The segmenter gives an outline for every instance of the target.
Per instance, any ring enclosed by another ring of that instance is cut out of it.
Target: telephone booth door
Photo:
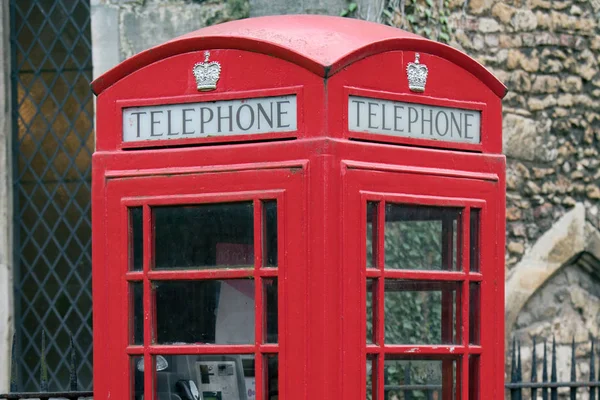
[[[501,257],[495,244],[495,235],[498,211],[497,197],[502,188],[496,175],[466,176],[442,170],[404,167],[373,168],[347,163],[345,176],[346,206],[344,213],[344,224],[350,225],[360,215],[359,235],[348,233],[351,227],[345,228],[345,249],[357,249],[345,253],[347,266],[359,260],[355,275],[348,278],[348,285],[362,288],[360,318],[346,320],[344,332],[354,337],[348,342],[361,349],[362,368],[359,374],[348,376],[349,381],[363,381],[361,398],[380,400],[419,398],[447,400],[456,399],[479,400],[482,375],[491,384],[490,380],[502,379],[502,371],[491,373],[502,357],[491,335],[480,336],[481,325],[491,329],[503,329],[496,322],[502,320],[502,309],[494,307],[496,285],[503,285],[495,280],[496,257]],[[344,302],[347,306],[346,313],[352,313],[352,291],[348,290]],[[500,398],[502,394],[497,392],[493,398]]]
[[[167,400],[276,399],[280,392],[285,393],[288,377],[303,378],[304,363],[289,363],[290,368],[285,367],[286,348],[295,348],[293,357],[303,359],[303,347],[290,338],[284,332],[302,332],[304,320],[286,312],[289,296],[301,296],[305,284],[301,264],[305,211],[303,201],[303,171],[299,168],[272,168],[265,170],[213,171],[191,172],[179,175],[113,176],[106,183],[106,236],[115,246],[106,253],[106,278],[95,281],[119,283],[95,288],[110,293],[111,309],[119,309],[127,297],[127,307],[118,315],[102,315],[113,325],[111,346],[99,362],[110,368],[121,368],[129,373],[116,375],[122,381],[98,385],[98,391],[111,387],[116,398]],[[293,308],[302,315],[302,304]]]

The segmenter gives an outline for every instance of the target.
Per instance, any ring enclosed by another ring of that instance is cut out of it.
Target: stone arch
[[[520,312],[531,297],[562,267],[578,261],[584,265],[590,265],[586,261],[588,256],[600,260],[600,232],[591,224],[587,222],[585,216],[586,212],[583,204],[577,203],[575,207],[564,215],[543,235],[538,240],[517,265],[508,273],[505,287],[506,291],[505,304],[505,343],[508,344],[514,326]]]

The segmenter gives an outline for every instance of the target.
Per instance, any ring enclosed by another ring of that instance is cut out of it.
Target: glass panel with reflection
[[[156,323],[157,343],[162,344],[174,344],[178,343],[199,344],[254,344],[254,292],[255,281],[251,279],[232,279],[228,280],[179,281],[155,281]]]
[[[239,268],[248,268],[254,266],[253,202],[247,202],[208,204],[181,206],[153,207],[155,256],[155,269],[162,269]]]
[[[384,376],[387,378],[384,386],[384,399],[437,399],[452,400],[456,399],[456,360],[419,359],[417,358],[407,359],[389,355],[385,357],[384,370]]]
[[[460,231],[459,233],[461,209],[397,204],[386,204],[385,211],[385,269],[435,270],[460,270]]]
[[[264,330],[265,334],[264,343],[278,343],[278,283],[277,279],[271,278],[269,279],[263,279],[263,296],[265,309],[264,314],[265,328]]]
[[[143,294],[143,284],[140,280],[139,282],[130,282],[130,308],[131,306],[130,315],[130,339],[134,345],[139,345],[143,344]]]
[[[460,330],[456,329],[456,322],[460,317],[455,314],[460,311],[460,283],[455,282],[414,281],[385,279],[385,288],[384,307],[385,343],[390,344],[454,344],[460,341]]]
[[[470,212],[470,270],[473,272],[480,272],[480,248],[479,244],[480,240],[480,221],[481,209],[471,209]]]
[[[143,356],[135,356],[130,358],[131,371],[131,375],[132,383],[131,381],[132,389],[132,400],[143,400],[144,386],[144,375],[142,363],[143,363]]]
[[[133,207],[129,209],[129,234],[130,238],[129,251],[129,269],[135,271],[141,271],[143,266],[143,208],[141,207]]]
[[[277,217],[277,203],[275,200],[263,201],[263,249],[263,267],[277,267],[278,261],[278,247],[277,224],[278,226]]]
[[[154,398],[158,400],[248,400],[254,398],[256,386],[255,378],[254,355],[250,354],[234,354],[230,355],[159,355],[154,357],[154,366],[156,373],[156,392]],[[143,357],[140,357],[136,366],[137,370],[143,372]]]

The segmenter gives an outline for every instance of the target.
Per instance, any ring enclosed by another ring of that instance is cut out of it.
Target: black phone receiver
[[[194,381],[190,380],[180,380],[176,382],[175,387],[177,393],[181,398],[183,400],[201,400],[199,392],[197,387]]]

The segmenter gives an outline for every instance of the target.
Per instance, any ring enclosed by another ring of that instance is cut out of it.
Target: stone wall
[[[96,77],[125,59],[153,46],[163,43],[173,38],[210,25],[243,18],[282,14],[317,14],[340,15],[351,3],[347,0],[172,0],[91,0],[94,77]],[[359,10],[354,15],[365,20],[379,21],[385,0],[355,0]]]
[[[173,38],[210,25],[248,17],[249,13],[249,0],[91,0],[93,56],[94,76],[96,77],[125,59],[151,47],[165,42]]]
[[[591,344],[589,334],[597,338],[600,333],[600,279],[590,279],[590,272],[576,263],[564,267],[550,279],[534,294],[523,308],[514,327],[515,336],[523,346],[521,355],[526,379],[531,371],[533,354],[531,349],[533,336],[537,338],[536,352],[537,368],[537,376],[542,377],[544,343],[540,343],[540,338],[547,339],[546,348],[551,355],[552,337],[556,338],[556,345],[558,381],[565,382],[569,381],[572,361],[571,341],[574,340],[577,344],[575,355],[578,379],[589,380]],[[590,399],[586,390],[580,390],[577,395],[577,399],[584,400]],[[568,390],[562,389],[559,393],[559,399],[569,399]]]
[[[598,336],[598,290],[600,282],[597,263],[590,272],[570,263],[582,252],[589,255],[594,253],[592,242],[598,237],[600,187],[599,153],[600,147],[600,77],[598,73],[600,58],[600,1],[596,0],[451,0],[452,45],[461,49],[481,62],[509,87],[509,92],[504,101],[503,135],[504,151],[507,156],[507,239],[506,257],[507,279],[507,339],[514,337],[530,345],[533,337],[551,339],[553,335],[557,338],[559,368],[564,375],[570,372],[570,344],[573,337],[578,344],[578,378],[588,378],[589,335]],[[523,353],[527,376],[531,354]]]
[[[504,102],[504,151],[508,158],[507,195],[507,269],[511,269],[543,233],[548,230],[556,220],[579,201],[585,205],[588,219],[598,226],[599,172],[600,110],[597,104],[600,97],[600,77],[598,73],[600,41],[598,21],[600,0],[469,0],[466,9],[457,0],[451,19],[455,29],[452,43],[480,61],[508,86],[509,92]]]

